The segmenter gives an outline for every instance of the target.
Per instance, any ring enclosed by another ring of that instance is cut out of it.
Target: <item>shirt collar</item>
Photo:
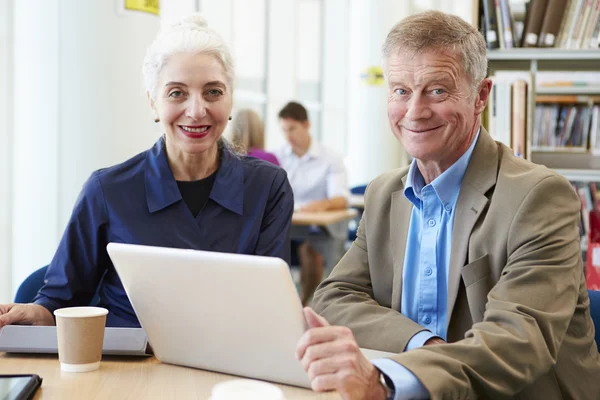
[[[153,213],[169,206],[182,199],[174,177],[169,165],[162,137],[148,152],[146,157],[145,182],[147,203],[149,211]],[[243,196],[244,192],[243,175],[243,167],[241,159],[237,157],[227,148],[222,148],[220,163],[209,197],[222,206],[240,215],[243,213]]]
[[[286,144],[282,152],[287,156],[292,156],[303,159],[306,158],[317,158],[320,154],[320,150],[321,148],[318,142],[312,138],[311,139],[310,144],[308,149],[306,153],[302,157],[298,157],[293,151],[291,145]]]
[[[436,194],[443,205],[454,205],[458,197],[460,190],[460,186],[476,144],[479,137],[480,129],[475,138],[465,153],[448,169],[430,183]],[[405,197],[416,206],[418,206],[422,198],[421,194],[424,187],[427,186],[421,173],[418,168],[416,159],[413,159],[410,166],[406,181],[404,192]]]

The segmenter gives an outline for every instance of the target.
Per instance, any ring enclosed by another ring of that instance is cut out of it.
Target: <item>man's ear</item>
[[[478,92],[477,92],[474,100],[475,102],[475,115],[480,115],[484,110],[488,102],[492,87],[493,84],[491,79],[485,78],[479,85]]]

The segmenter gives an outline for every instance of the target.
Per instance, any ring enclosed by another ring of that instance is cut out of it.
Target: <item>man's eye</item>
[[[443,89],[436,89],[432,90],[432,93],[436,95],[441,95],[445,93],[445,90]]]
[[[208,90],[207,93],[209,96],[216,97],[221,96],[223,95],[223,91],[219,89],[210,89],[212,90]]]
[[[405,89],[397,89],[395,90],[396,94],[400,95],[404,95],[408,93],[407,92]]]

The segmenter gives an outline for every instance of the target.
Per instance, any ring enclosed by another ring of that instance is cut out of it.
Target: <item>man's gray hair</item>
[[[432,50],[450,50],[461,57],[466,75],[471,81],[473,86],[478,85],[487,75],[487,65],[486,44],[482,35],[476,28],[459,17],[437,11],[428,11],[404,18],[391,29],[382,47],[383,59],[383,67],[386,71],[388,58],[401,52],[420,53]]]

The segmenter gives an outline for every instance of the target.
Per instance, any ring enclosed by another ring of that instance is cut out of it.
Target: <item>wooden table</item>
[[[364,209],[365,205],[364,200],[364,195],[362,194],[352,194],[349,201],[349,205],[354,208],[359,208]]]
[[[299,226],[308,226],[313,225],[322,226],[326,226],[345,221],[349,221],[357,216],[357,211],[354,209],[346,209],[342,210],[337,210],[317,212],[294,211],[292,218],[292,224]]]
[[[56,355],[20,355],[0,353],[0,374],[39,374],[44,380],[34,399],[204,399],[209,399],[212,387],[219,382],[231,379],[239,379],[238,377],[207,371],[161,363],[155,357],[126,357],[104,356],[99,370],[86,373],[68,373],[62,372]],[[316,393],[309,390],[285,385],[278,385],[284,392],[286,400],[294,400],[313,399],[326,400],[341,399],[337,393]]]

